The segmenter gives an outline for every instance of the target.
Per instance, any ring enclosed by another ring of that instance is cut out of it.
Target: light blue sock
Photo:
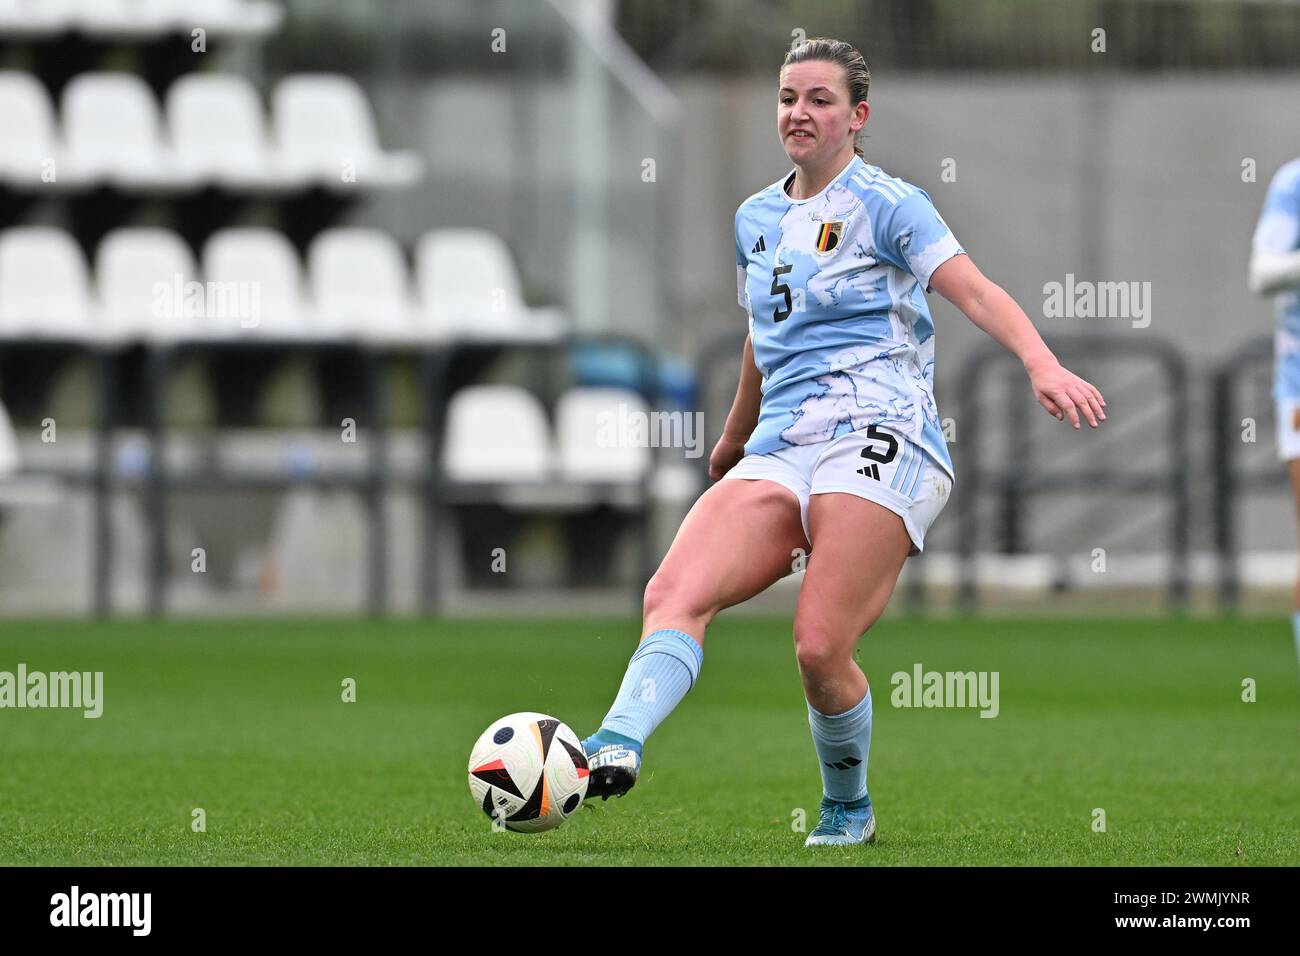
[[[595,737],[610,742],[621,742],[614,735],[642,744],[692,688],[701,670],[703,652],[701,645],[685,632],[671,629],[660,629],[646,636],[631,658],[617,696]]]
[[[869,803],[867,784],[867,769],[871,734],[872,700],[869,687],[863,700],[846,712],[836,715],[823,715],[808,704],[810,726],[821,769],[825,796],[829,799],[848,804]]]
[[[1295,611],[1292,615],[1293,638],[1295,643],[1298,663],[1300,663],[1300,611]]]

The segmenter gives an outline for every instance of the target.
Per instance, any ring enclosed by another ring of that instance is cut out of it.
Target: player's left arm
[[[929,285],[966,315],[972,322],[1020,359],[1028,375],[1037,401],[1059,421],[1068,416],[1075,429],[1080,428],[1080,411],[1092,428],[1105,419],[1105,399],[1096,387],[1063,367],[1046,345],[1026,314],[1005,290],[984,276],[966,254],[957,254],[940,264],[931,275]]]

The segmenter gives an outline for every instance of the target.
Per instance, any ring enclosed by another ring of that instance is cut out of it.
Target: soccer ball
[[[522,712],[503,717],[487,728],[477,741],[471,753],[468,769],[468,778],[471,794],[483,811],[506,828],[519,832],[539,832],[557,827],[577,810],[586,794],[589,773],[586,757],[579,739],[569,727],[557,719],[540,713]]]

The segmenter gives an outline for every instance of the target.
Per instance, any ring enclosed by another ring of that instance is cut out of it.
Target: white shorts
[[[810,495],[831,492],[846,492],[880,504],[900,516],[913,543],[912,556],[923,551],[925,534],[946,503],[952,488],[952,478],[921,447],[884,428],[874,426],[826,442],[788,447],[761,455],[747,454],[722,479],[770,479],[791,490],[798,498],[803,531],[811,544],[808,515]]]
[[[1300,399],[1286,398],[1276,401],[1276,429],[1278,456],[1282,461],[1300,458]]]

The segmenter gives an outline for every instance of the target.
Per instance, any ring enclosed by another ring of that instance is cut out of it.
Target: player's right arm
[[[1282,167],[1271,183],[1262,214],[1253,237],[1248,282],[1251,291],[1258,295],[1270,295],[1300,285],[1300,160]]]
[[[751,333],[745,338],[741,371],[737,392],[719,440],[710,457],[709,478],[718,482],[744,455],[744,447],[757,425],[760,413],[762,379],[754,357]],[[752,330],[752,320],[746,282],[747,255],[740,236],[744,203],[735,215],[733,236],[735,244],[735,252],[738,305],[745,310]]]
[[[747,335],[744,345],[742,367],[737,392],[724,426],[722,435],[710,458],[709,475],[712,480],[718,481],[744,456],[744,446],[757,425],[761,401],[761,377],[754,360],[751,337]]]

